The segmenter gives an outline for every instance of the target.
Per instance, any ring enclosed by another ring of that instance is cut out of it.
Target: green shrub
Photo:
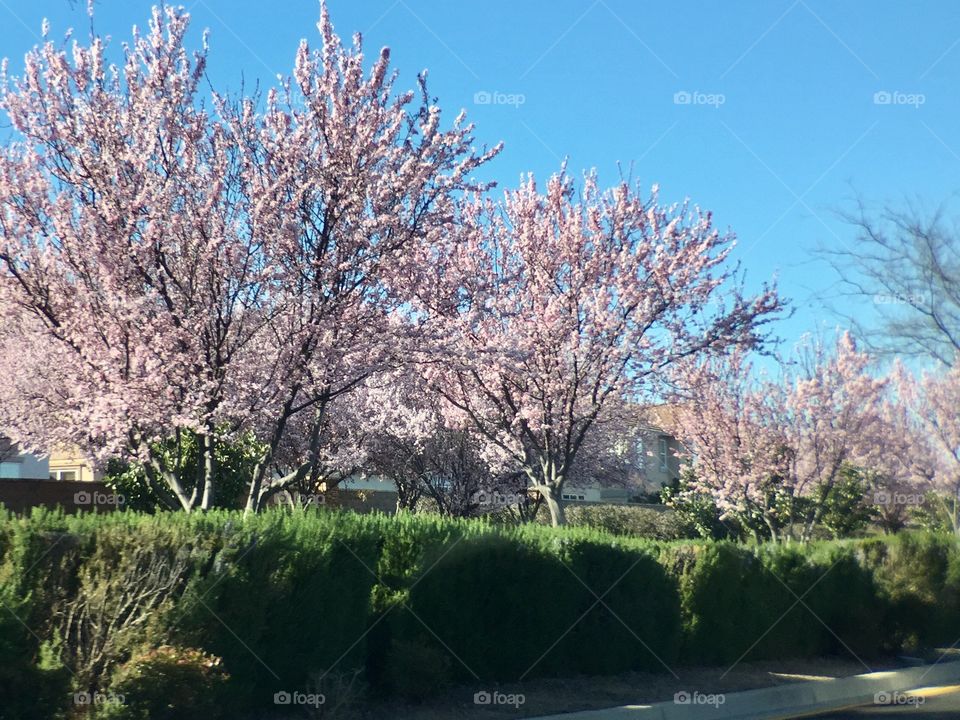
[[[70,673],[51,651],[52,643],[43,641],[33,628],[37,627],[42,634],[49,625],[49,610],[43,606],[44,594],[30,580],[44,575],[37,568],[45,558],[42,552],[54,556],[55,547],[48,546],[41,551],[41,542],[31,542],[29,521],[16,519],[0,510],[0,699],[0,720],[29,720],[40,717],[54,717],[65,708],[70,692]]]
[[[562,658],[549,652],[576,619],[580,593],[574,585],[575,581],[555,555],[500,535],[491,535],[480,539],[467,539],[443,551],[411,587],[408,602],[412,617],[403,615],[400,633],[412,635],[424,644],[445,646],[457,662],[454,671],[461,680],[473,677],[497,681],[515,680],[532,670],[539,676],[563,669]]]
[[[227,690],[219,707],[228,715],[271,708],[274,692],[324,692],[333,678],[343,678],[343,703],[352,704],[358,692],[422,699],[450,683],[481,678],[485,683],[541,676],[612,674],[630,670],[657,671],[676,662],[733,664],[736,660],[853,653],[861,657],[954,641],[960,634],[960,549],[953,535],[905,534],[893,537],[787,545],[700,541],[660,542],[583,527],[508,526],[419,515],[387,516],[275,510],[251,518],[235,512],[77,515],[40,511],[22,519],[0,512],[0,694],[0,719],[58,717],[72,691],[130,695],[127,703],[98,706],[103,718],[162,717],[158,698],[179,698],[161,687],[173,677],[194,673],[191,688],[210,682]],[[215,671],[201,659],[223,658]]]
[[[568,526],[590,528],[614,535],[661,540],[675,540],[697,536],[688,525],[676,512],[663,506],[643,507],[624,505],[603,504],[599,505],[570,505],[566,511]]]
[[[766,657],[772,653],[795,654],[796,648],[776,645],[789,635],[778,619],[788,612],[792,603],[789,591],[764,565],[762,561],[747,547],[724,541],[690,546],[673,546],[666,549],[660,559],[678,580],[684,627],[681,657],[689,663],[727,664],[740,660]]]
[[[561,558],[571,572],[565,582],[577,591],[576,623],[555,650],[569,670],[589,675],[614,674],[632,670],[660,672],[676,662],[681,631],[680,606],[676,583],[668,577],[658,562],[653,549],[631,549],[590,540],[566,542],[561,547]]]
[[[868,658],[899,649],[891,642],[888,634],[889,604],[880,592],[872,572],[860,561],[855,546],[826,543],[807,552],[815,567],[813,583],[803,599],[810,611],[806,625],[819,633],[821,639],[820,654],[855,655]]]
[[[311,676],[335,669],[346,670],[363,666],[366,647],[362,641],[370,613],[370,596],[376,579],[377,553],[373,519],[353,514],[274,511],[224,529],[223,544],[209,573],[184,596],[178,628],[179,643],[200,647],[224,659],[225,667],[234,679],[233,703],[243,707],[271,706],[275,692],[305,692]]]
[[[913,533],[903,533],[888,539],[863,543],[861,552],[865,563],[870,569],[883,596],[890,605],[889,630],[896,646],[923,647],[954,640],[960,633],[960,552],[956,536]]]
[[[223,716],[223,699],[227,678],[220,659],[196,649],[162,646],[134,654],[129,660],[116,668],[111,677],[105,703],[94,708],[96,720],[215,720]]]

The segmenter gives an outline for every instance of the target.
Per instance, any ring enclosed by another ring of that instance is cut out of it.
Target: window
[[[668,471],[668,442],[667,438],[661,437],[658,441],[658,453],[660,469],[662,471]]]
[[[76,469],[58,469],[50,471],[50,480],[71,481],[78,481],[78,473]]]

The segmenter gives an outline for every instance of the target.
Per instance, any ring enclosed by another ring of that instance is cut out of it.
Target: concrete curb
[[[690,703],[664,702],[649,705],[635,705],[539,717],[531,720],[785,720],[811,714],[873,703],[878,693],[892,694],[927,687],[957,684],[960,680],[960,660],[883,672],[878,672],[831,680],[803,682],[749,691],[726,694],[723,704],[702,704],[707,699],[701,695],[701,704]]]

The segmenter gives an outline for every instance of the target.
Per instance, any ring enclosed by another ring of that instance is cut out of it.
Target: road
[[[907,694],[900,694],[892,698],[893,703],[884,705],[876,705],[816,716],[820,720],[960,720],[960,685],[943,688],[935,688]]]

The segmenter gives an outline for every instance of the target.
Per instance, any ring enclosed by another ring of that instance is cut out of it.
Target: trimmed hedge
[[[139,693],[137,703],[94,708],[94,717],[131,720],[162,699],[144,694],[163,685],[150,683],[150,673],[188,677],[205,698],[219,698],[201,713],[210,720],[273,708],[275,692],[323,692],[339,674],[362,670],[370,693],[419,698],[456,682],[503,682],[540,676],[599,675],[634,670],[658,671],[678,663],[731,665],[739,660],[853,653],[864,658],[909,647],[954,642],[960,635],[960,552],[953,536],[907,534],[889,538],[794,545],[751,546],[705,541],[659,542],[606,534],[586,528],[512,527],[418,515],[386,516],[276,510],[246,519],[240,513],[64,515],[42,510],[24,519],[0,513],[0,696],[19,699],[0,708],[0,718],[68,717],[74,693]],[[94,643],[89,629],[110,618],[119,631]],[[128,601],[146,587],[152,599],[139,610]],[[186,708],[173,707],[170,716],[187,717]],[[24,699],[21,687],[38,689]]]

